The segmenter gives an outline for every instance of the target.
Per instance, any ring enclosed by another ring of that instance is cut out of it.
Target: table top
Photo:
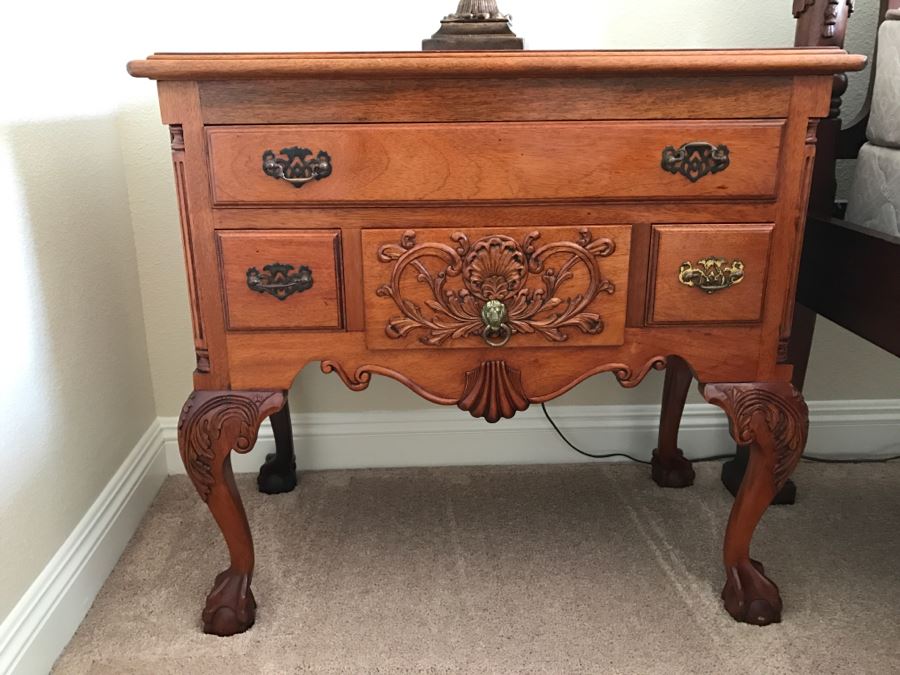
[[[214,80],[273,78],[346,78],[451,77],[583,77],[629,75],[723,75],[736,74],[759,75],[824,75],[861,70],[866,64],[866,56],[850,54],[839,48],[788,48],[780,49],[597,51],[536,51],[313,53],[161,53],[128,63],[128,71],[132,76],[161,80]]]

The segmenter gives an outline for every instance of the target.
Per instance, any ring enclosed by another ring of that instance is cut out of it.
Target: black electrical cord
[[[546,405],[542,402],[541,407],[547,420],[558,435],[571,449],[580,454],[593,459],[605,459],[617,457],[622,457],[639,464],[650,465],[649,461],[639,459],[623,452],[618,452],[603,454],[593,454],[580,449],[570,441],[560,429],[548,412]],[[900,460],[900,455],[875,459],[856,459],[846,460],[822,458],[803,454],[801,458],[806,461],[833,464],[856,464],[885,463]],[[717,455],[696,459],[690,459],[691,462],[698,463],[724,460],[734,458],[734,453],[729,454]]]

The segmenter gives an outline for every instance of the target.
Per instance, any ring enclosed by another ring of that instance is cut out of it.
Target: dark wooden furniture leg
[[[285,392],[285,402],[282,409],[270,417],[275,441],[276,452],[267,454],[265,462],[260,468],[257,481],[259,491],[266,494],[277,494],[290,492],[297,486],[296,462],[289,406],[287,399],[287,392]]]
[[[748,447],[750,456],[747,472],[731,511],[724,542],[724,559],[726,583],[722,592],[725,608],[735,620],[757,625],[764,625],[781,621],[782,601],[777,586],[765,576],[762,564],[750,558],[750,542],[759,520],[798,463],[806,443],[808,431],[808,409],[801,395],[790,383],[740,383],[736,384],[710,384],[700,387],[705,400],[724,409],[729,417],[732,435],[738,444]]]
[[[658,442],[658,446],[653,452],[651,477],[661,487],[681,488],[690,486],[694,483],[695,474],[690,461],[685,458],[681,449],[677,447],[678,432],[688,392],[693,376],[686,362],[677,356],[667,359]]]
[[[285,398],[283,392],[263,391],[194,391],[186,403],[179,418],[178,435],[180,452],[187,472],[202,499],[206,502],[225,539],[230,554],[230,567],[217,576],[202,613],[203,629],[205,633],[227,636],[245,631],[254,624],[256,603],[250,587],[254,566],[254,551],[249,525],[234,479],[231,463],[231,450],[246,453],[254,446],[260,424],[266,417],[275,413],[283,406]]]

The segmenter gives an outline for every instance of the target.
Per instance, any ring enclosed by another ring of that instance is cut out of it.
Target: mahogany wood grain
[[[442,325],[453,325],[454,318],[440,305],[432,287],[419,276],[426,270],[434,277],[444,274],[447,280],[441,287],[442,292],[471,293],[473,287],[467,278],[469,274],[484,275],[486,284],[502,285],[502,292],[517,298],[529,298],[529,309],[506,346],[495,349],[492,358],[500,359],[512,348],[527,347],[551,348],[592,345],[618,345],[623,343],[628,283],[631,225],[595,227],[551,225],[533,228],[459,228],[414,230],[362,230],[362,241],[366,322],[366,342],[370,349],[423,349],[433,351],[462,348],[483,350],[485,345],[480,326],[475,333],[449,337],[438,345],[423,342],[431,332],[423,323],[402,336],[392,335],[389,325],[403,315],[399,305],[409,303],[421,311],[424,318]],[[556,339],[541,333],[540,327],[582,296],[588,301],[583,311],[572,319],[589,314],[599,317],[600,327],[574,323],[562,327]],[[459,246],[459,233],[465,236],[471,248],[484,239],[506,238],[513,248],[495,256],[485,251],[480,257],[473,249],[471,264],[464,254],[459,265],[447,254]],[[397,261],[379,261],[379,251],[386,246],[398,246],[408,233],[414,233],[424,255],[416,258],[415,263],[401,268]],[[568,279],[558,286],[555,295],[562,303],[534,313],[540,299],[528,293],[546,291],[544,271],[561,269],[571,263]],[[602,257],[573,258],[573,252],[584,253],[577,241],[587,232],[594,242],[609,241],[614,251]],[[537,251],[559,243],[560,248],[545,258],[529,257],[526,241]],[[395,273],[400,294],[395,299],[378,291],[390,286]],[[592,290],[588,264],[594,269],[597,281],[605,285]],[[510,260],[514,250],[522,255],[522,260]],[[511,312],[516,302],[506,300]],[[531,263],[542,267],[526,271]]]
[[[343,325],[340,274],[340,233],[333,231],[231,231],[217,233],[228,330],[313,329],[341,329]],[[283,298],[251,289],[248,284],[248,270],[254,269],[263,274],[265,267],[274,264],[290,265],[296,273],[302,267],[308,267],[312,276],[312,287]]]
[[[681,199],[772,198],[775,194],[778,161],[783,125],[780,121],[732,122],[675,122],[513,123],[329,126],[215,127],[208,132],[215,204],[296,204],[365,202],[424,202],[564,199],[657,198]],[[330,153],[334,169],[328,178],[297,188],[262,172],[262,153],[295,146]],[[728,146],[732,160],[726,169],[695,181],[661,170],[662,150],[698,141]]]
[[[197,83],[187,81],[183,82],[160,82],[158,86],[161,111],[165,124],[181,126],[183,143],[176,161],[183,165],[184,179],[178,190],[181,211],[186,214],[191,237],[183,240],[190,288],[194,288],[200,306],[191,306],[197,329],[203,336],[205,352],[198,354],[198,364],[202,356],[205,360],[205,368],[195,370],[193,383],[197,389],[224,390],[230,387],[225,340],[225,324],[223,307],[223,293],[219,279],[219,268],[215,240],[213,236],[212,205],[210,199],[206,134],[203,126]]]
[[[236,389],[258,389],[263,381],[280,388],[289,388],[297,375],[306,365],[323,361],[336,361],[350,374],[370,364],[388,372],[377,372],[404,382],[397,374],[414,379],[404,383],[429,400],[456,403],[464,386],[466,373],[482,362],[497,359],[499,350],[488,347],[465,349],[401,349],[373,351],[367,346],[365,333],[269,332],[263,333],[233,332],[227,335],[232,385]],[[524,389],[532,401],[548,401],[564,393],[594,373],[596,368],[608,364],[622,364],[636,374],[657,357],[672,354],[684,355],[699,380],[719,378],[750,382],[776,376],[775,364],[760,364],[754,349],[747,347],[759,345],[763,331],[759,326],[717,326],[714,333],[707,328],[701,339],[696,328],[668,327],[625,328],[624,345],[568,347],[555,350],[538,347],[516,348],[503,352],[502,357],[511,366],[521,371]]]
[[[629,279],[629,296],[626,311],[626,326],[631,327],[643,326],[646,321],[647,296],[650,291],[648,271],[650,267],[653,226],[649,223],[643,222],[636,222],[632,229],[632,252]]]
[[[653,450],[651,477],[661,487],[681,488],[692,486],[695,475],[691,462],[685,458],[683,452],[678,446],[678,433],[683,412],[693,375],[688,364],[680,357],[670,356],[667,362],[664,384],[659,432],[657,448]]]
[[[520,206],[475,206],[463,204],[453,205],[451,220],[447,210],[401,207],[321,209],[317,208],[270,209],[252,208],[216,209],[213,215],[216,230],[285,229],[342,229],[347,330],[364,330],[364,315],[360,229],[445,227],[452,222],[455,228],[517,227],[540,227],[550,223],[583,223],[590,226],[599,223],[636,222],[632,231],[631,262],[627,326],[641,326],[645,322],[651,223],[705,224],[726,217],[737,221],[760,222],[775,220],[776,203],[735,201],[722,204],[698,202],[678,203],[665,202],[653,203],[593,203],[588,205]]]
[[[230,454],[232,450],[245,453],[253,449],[261,422],[268,416],[277,412],[284,404],[284,392],[197,391],[191,394],[182,411],[178,426],[179,449],[188,476],[207,505],[223,533],[230,556],[230,567],[217,576],[202,613],[204,632],[226,637],[247,630],[255,622],[256,602],[250,587],[255,564],[252,537],[244,508],[234,479]]]
[[[794,84],[791,77],[744,77],[739,88],[730,77],[714,76],[689,81],[678,77],[621,77],[564,79],[555,78],[427,79],[420,78],[385,81],[380,79],[203,81],[199,85],[206,125],[258,124],[413,122],[443,122],[659,119],[662,111],[670,119],[786,118]]]
[[[773,225],[654,225],[650,276],[651,284],[647,321],[653,324],[693,323],[716,324],[760,321],[765,290],[768,282],[768,268]],[[744,263],[744,275],[742,280],[729,288],[709,293],[699,288],[685,285],[679,279],[679,270],[685,261],[697,266],[700,260],[710,258],[724,259],[729,266],[736,260]]]
[[[362,266],[363,254],[360,228],[347,227],[342,230],[342,238],[343,282],[344,288],[346,328],[352,331],[360,331],[365,330],[365,301],[363,287]]]
[[[553,223],[580,223],[598,225],[611,223],[660,224],[705,224],[713,222],[744,223],[774,222],[778,203],[770,201],[736,201],[718,202],[691,201],[683,202],[636,200],[606,202],[598,200],[589,202],[540,204],[474,204],[463,202],[430,204],[426,207],[387,205],[375,207],[351,205],[338,208],[324,208],[316,205],[216,208],[212,214],[215,230],[340,229],[344,232],[361,229],[391,229],[425,227],[538,227]],[[647,274],[645,264],[641,274]]]
[[[784,137],[785,146],[796,150],[782,153],[780,163],[782,186],[777,207],[776,225],[772,233],[772,243],[762,321],[766,328],[759,346],[759,361],[782,363],[786,333],[792,320],[792,299],[795,295],[797,255],[799,245],[798,238],[802,238],[803,222],[809,179],[804,170],[808,169],[811,129],[815,123],[815,118],[823,114],[822,103],[830,94],[830,81],[822,78],[798,78]]]
[[[184,138],[173,146],[198,359],[194,394],[181,417],[179,443],[188,471],[223,531],[233,561],[206,601],[204,630],[224,635],[247,629],[254,619],[252,542],[228,462],[229,452],[250,450],[261,419],[280,410],[284,394],[304,366],[317,363],[359,392],[377,375],[394,378],[429,400],[493,421],[559,396],[589,377],[609,372],[625,387],[637,386],[652,369],[668,368],[653,476],[661,485],[687,485],[692,471],[676,445],[680,413],[691,378],[702,382],[705,398],[727,410],[736,442],[751,446],[751,466],[730,518],[724,549],[726,609],[738,620],[760,624],[779,620],[782,603],[776,587],[749,558],[749,541],[765,507],[796,464],[806,436],[806,408],[789,384],[793,371],[782,359],[791,321],[816,122],[829,114],[833,76],[862,67],[866,59],[835,49],[530,53],[158,55],[129,65],[132,74],[159,79],[161,118]],[[263,174],[262,152],[296,145],[332,154],[334,174],[298,189]],[[662,148],[698,141],[729,146],[730,166],[693,182],[663,168]],[[714,255],[744,260],[745,279],[712,296],[677,282],[681,262]],[[276,262],[314,267],[314,286],[282,300],[248,289],[246,269]],[[590,265],[530,260],[545,242],[565,242],[574,260],[595,260],[601,276]],[[428,266],[405,268],[423,244],[445,248],[444,277]],[[483,314],[491,338],[514,326],[508,344],[493,348],[478,339]],[[421,329],[425,309],[450,315]],[[542,324],[526,311],[553,303]],[[446,322],[463,322],[458,335],[444,337]],[[520,295],[532,276],[541,286]],[[574,288],[587,284],[587,306]],[[539,240],[520,239],[535,230]]]
[[[866,62],[865,56],[848,54],[838,49],[809,49],[802,52],[788,49],[762,49],[758,50],[555,52],[528,51],[514,54],[494,52],[414,53],[230,54],[158,54],[128,64],[128,71],[132,76],[163,80],[218,80],[286,78],[397,78],[426,76],[431,78],[530,77],[580,78],[610,75],[685,75],[691,77],[713,75],[812,75],[861,70]]]
[[[203,330],[201,314],[201,304],[194,271],[194,259],[193,230],[189,206],[184,161],[184,133],[181,125],[171,125],[170,134],[176,190],[178,196],[179,214],[191,311],[195,351],[197,362],[197,371],[204,373],[209,372],[209,353]]]
[[[729,417],[732,436],[737,444],[750,447],[750,463],[730,515],[725,537],[724,556],[726,584],[722,594],[726,610],[738,621],[759,625],[781,621],[782,605],[779,589],[765,574],[763,566],[750,558],[750,543],[755,529],[763,514],[795,468],[805,447],[808,433],[808,409],[802,397],[789,382],[770,383],[701,385],[701,392],[708,401],[724,409]]]

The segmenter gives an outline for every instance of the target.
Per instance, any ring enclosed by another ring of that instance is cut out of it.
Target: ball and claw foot
[[[296,461],[292,458],[289,463],[281,461],[275,453],[266,455],[266,461],[260,468],[257,481],[259,491],[270,495],[290,492],[295,489],[297,482]]]
[[[783,606],[778,587],[765,576],[763,565],[757,561],[748,559],[735,566],[726,569],[727,581],[722,593],[725,608],[736,621],[761,626],[780,622]]]
[[[229,569],[219,574],[216,578],[213,589],[208,596],[202,615],[204,633],[225,637],[244,632],[255,623],[256,604],[247,575]]]
[[[658,449],[655,449],[652,454],[651,467],[651,477],[660,487],[671,488],[684,488],[694,485],[695,473],[691,462],[684,457],[681,450],[677,450],[677,457],[669,458],[664,462],[659,455]]]

